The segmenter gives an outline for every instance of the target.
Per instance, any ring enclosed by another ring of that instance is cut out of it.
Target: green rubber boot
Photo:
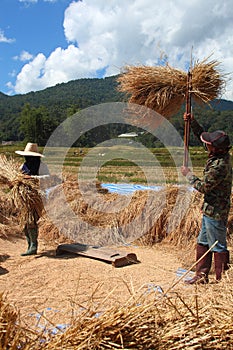
[[[28,233],[30,244],[30,245],[27,251],[26,252],[21,254],[21,256],[35,255],[37,254],[38,240],[37,242],[38,234],[38,229],[36,228],[30,228],[29,230],[28,228]]]
[[[25,232],[26,239],[28,244],[28,247],[26,252],[21,254],[21,256],[29,255],[27,254],[30,249],[31,244],[31,240],[27,229],[25,228],[24,232]]]

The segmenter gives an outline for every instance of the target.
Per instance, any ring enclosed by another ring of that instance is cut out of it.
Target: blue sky
[[[67,43],[64,34],[63,23],[65,10],[71,1],[69,0],[62,0],[54,2],[50,1],[26,2],[21,2],[18,0],[1,0],[0,7],[0,91],[6,93],[11,90],[6,85],[8,81],[14,82],[14,77],[29,60],[36,56],[39,52],[43,52],[47,57],[57,47],[67,47]]]
[[[81,78],[89,78],[119,74],[125,65],[132,64],[158,65],[164,57],[168,57],[169,64],[179,69],[186,70],[189,64],[191,51],[194,59],[200,61],[210,56],[210,60],[216,60],[220,62],[220,71],[228,74],[225,94],[222,97],[233,101],[233,85],[232,81],[233,63],[233,32],[232,28],[233,18],[232,0],[191,0],[187,2],[181,0],[122,0],[0,0],[0,91],[8,95],[23,94],[28,92],[41,90],[59,83]]]

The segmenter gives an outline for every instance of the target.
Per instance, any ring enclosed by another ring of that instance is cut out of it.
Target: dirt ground
[[[159,244],[152,248],[133,246],[123,247],[119,249],[131,253],[135,253],[140,263],[117,268],[105,262],[76,255],[68,255],[56,256],[56,244],[49,244],[40,238],[38,255],[23,257],[19,255],[26,250],[26,240],[22,237],[16,236],[10,239],[0,239],[0,248],[1,266],[7,272],[0,275],[0,291],[5,293],[9,302],[16,306],[20,313],[22,321],[31,327],[40,327],[42,323],[53,325],[61,324],[66,325],[71,323],[73,317],[87,308],[92,308],[96,314],[104,311],[108,306],[120,305],[136,294],[146,294],[152,289],[161,288],[166,291],[170,286],[178,280],[177,271],[181,266],[178,252],[170,247]],[[182,280],[177,288],[187,288]]]

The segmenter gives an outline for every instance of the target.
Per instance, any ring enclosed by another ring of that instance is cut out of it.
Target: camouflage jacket
[[[190,183],[195,189],[204,194],[204,199],[202,207],[203,214],[211,217],[217,220],[227,220],[229,212],[231,201],[232,179],[232,171],[231,158],[229,152],[223,154],[216,154],[210,155],[206,163],[205,168],[203,174],[203,179],[199,179],[196,175],[192,174],[188,174],[187,177]],[[195,119],[191,124],[192,129],[195,135],[199,137],[203,130],[201,126],[200,126]]]

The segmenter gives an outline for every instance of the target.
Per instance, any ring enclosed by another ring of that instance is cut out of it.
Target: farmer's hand
[[[183,176],[185,176],[189,173],[191,173],[191,171],[188,167],[184,166],[181,167],[181,172]]]
[[[194,115],[191,113],[187,113],[185,112],[183,116],[184,120],[194,120]]]

